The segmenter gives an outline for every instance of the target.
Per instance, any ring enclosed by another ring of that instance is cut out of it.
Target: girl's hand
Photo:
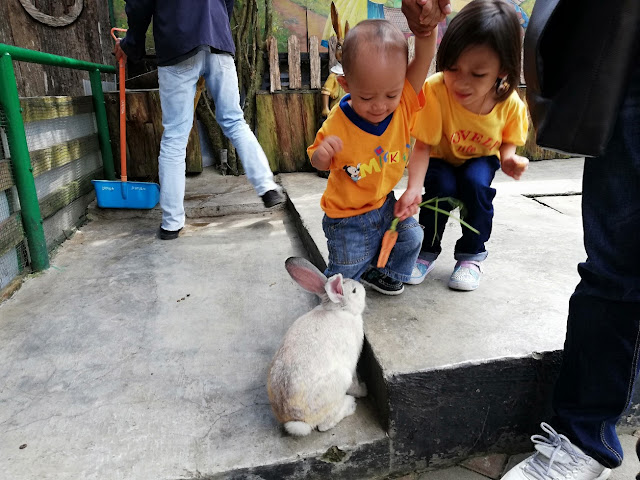
[[[501,167],[504,173],[516,180],[519,180],[521,176],[528,167],[529,161],[526,157],[520,156],[514,153],[513,155],[507,156],[501,160]]]
[[[343,149],[343,145],[342,140],[338,137],[333,135],[331,136],[327,136],[320,144],[313,155],[311,164],[318,170],[329,170],[332,158]]]
[[[399,218],[401,221],[418,213],[419,209],[418,204],[422,202],[422,194],[421,190],[408,188],[396,203],[394,207],[394,216]]]

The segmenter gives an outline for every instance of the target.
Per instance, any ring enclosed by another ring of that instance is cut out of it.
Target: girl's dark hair
[[[486,45],[496,52],[500,61],[500,70],[507,73],[506,80],[510,87],[499,92],[496,90],[498,101],[502,101],[508,97],[519,83],[521,67],[522,30],[513,5],[503,0],[472,0],[454,17],[448,26],[442,39],[436,56],[436,67],[437,71],[447,70],[453,67],[464,50],[472,46],[481,45]]]

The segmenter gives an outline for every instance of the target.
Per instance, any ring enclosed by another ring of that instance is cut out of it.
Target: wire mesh
[[[0,290],[4,288],[28,266],[28,258],[26,244],[19,211],[19,205],[8,145],[7,134],[7,120],[4,112],[0,106]]]
[[[49,219],[75,201],[93,192],[91,180],[102,177],[102,163],[92,97],[60,97],[25,98],[21,100],[27,142],[41,214],[44,220],[47,243],[50,248],[55,239],[59,237],[49,225]],[[68,215],[65,223],[58,225],[59,233],[64,230],[73,228],[79,220]]]

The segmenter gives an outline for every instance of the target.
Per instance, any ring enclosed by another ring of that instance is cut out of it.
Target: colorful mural
[[[276,36],[281,50],[286,50],[286,39],[291,35],[298,35],[303,50],[310,36],[316,35],[322,40],[322,44],[326,47],[328,38],[333,34],[330,16],[330,0],[273,0],[275,14],[274,23]],[[410,32],[406,24],[406,20],[400,10],[402,0],[334,0],[340,16],[342,23],[347,19],[352,26],[364,19],[371,18],[386,18],[394,23],[409,36]],[[535,0],[508,0],[514,7],[519,17],[523,30],[526,29]],[[443,34],[449,21],[471,0],[451,0],[453,13],[441,24],[439,35],[440,39]]]

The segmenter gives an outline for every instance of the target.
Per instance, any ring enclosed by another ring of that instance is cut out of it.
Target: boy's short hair
[[[356,64],[359,53],[359,49],[365,46],[369,49],[373,49],[380,53],[388,54],[397,52],[403,55],[406,60],[408,57],[408,47],[407,42],[403,34],[397,27],[387,20],[381,19],[371,19],[362,21],[348,31],[342,47],[342,66],[346,75],[352,70]]]

